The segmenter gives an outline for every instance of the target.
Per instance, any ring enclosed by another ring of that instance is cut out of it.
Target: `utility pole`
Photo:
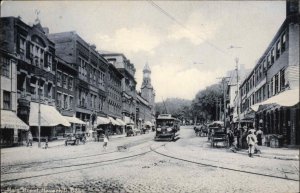
[[[216,120],[218,120],[218,102],[220,101],[216,100]]]
[[[217,79],[222,79],[222,83],[223,97],[223,103],[224,107],[223,105],[224,111],[223,115],[224,117],[223,116],[224,125],[225,129],[226,127],[226,95],[225,88],[226,78],[231,78],[229,77],[222,77]],[[220,105],[220,121],[221,119],[221,110],[222,106],[221,108],[221,102]]]
[[[239,59],[237,56],[235,59],[236,65],[237,81],[237,105],[238,121],[238,130],[240,127],[240,109],[239,104],[240,106],[240,101],[239,86],[239,78],[238,65]]]

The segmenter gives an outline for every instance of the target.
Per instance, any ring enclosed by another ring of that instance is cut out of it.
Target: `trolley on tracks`
[[[180,129],[180,120],[177,119],[171,116],[173,115],[170,114],[160,114],[156,120],[156,134],[154,139],[157,140],[161,140],[165,139],[171,141],[175,140],[175,137],[178,136],[178,133]]]

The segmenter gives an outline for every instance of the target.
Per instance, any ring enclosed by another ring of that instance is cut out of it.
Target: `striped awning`
[[[120,125],[120,123],[113,118],[112,117],[108,117],[108,119],[109,119],[111,124],[114,125]]]
[[[119,122],[121,126],[125,126],[126,124],[124,121],[118,118],[115,120]]]
[[[102,117],[98,116],[97,119],[97,125],[103,125],[111,123],[110,122],[110,120],[108,118],[104,117]]]
[[[58,112],[55,108],[55,107],[43,104],[40,104],[40,108],[41,116],[40,125],[42,126],[46,126],[50,127],[60,125],[67,126],[67,127],[71,126],[71,125],[67,119]],[[39,104],[31,101],[30,106],[29,125],[32,126],[38,126],[39,124]]]
[[[86,123],[79,119],[75,117],[64,116],[64,118],[70,122],[71,123],[79,124],[86,125]]]
[[[19,117],[17,117],[16,113],[13,112],[8,110],[1,110],[1,123],[0,128],[6,128],[15,129],[28,130],[29,128],[29,126],[22,121]]]

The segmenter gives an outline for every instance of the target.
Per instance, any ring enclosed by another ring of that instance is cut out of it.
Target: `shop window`
[[[11,93],[7,91],[4,90],[3,93],[3,109],[7,109],[7,110],[11,109]]]
[[[10,60],[8,58],[2,57],[1,58],[1,62],[0,60],[1,64],[0,63],[1,67],[1,75],[7,77],[11,76],[9,75],[10,73]]]

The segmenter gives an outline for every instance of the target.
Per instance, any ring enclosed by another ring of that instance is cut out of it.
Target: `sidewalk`
[[[261,153],[255,154],[254,155],[254,156],[268,158],[284,160],[290,160],[299,161],[299,149],[295,148],[274,148],[263,146],[259,146]],[[248,155],[248,150],[246,149],[241,149],[236,152],[237,153]]]
[[[65,146],[65,139],[56,139],[58,140],[50,141],[48,143],[48,148],[51,148],[61,146]],[[1,147],[1,151],[5,151],[6,148],[7,150],[12,148],[14,149],[27,148],[26,144],[24,141],[24,145],[14,147],[2,148]],[[116,139],[126,137],[126,134],[121,134],[123,135],[114,135],[108,137],[111,139]],[[38,142],[37,141],[33,141],[32,146],[32,147],[36,147],[38,146]],[[89,138],[88,136],[87,140],[88,144],[90,142],[95,142],[93,138]],[[41,142],[41,147],[45,146],[44,145],[44,142]]]

